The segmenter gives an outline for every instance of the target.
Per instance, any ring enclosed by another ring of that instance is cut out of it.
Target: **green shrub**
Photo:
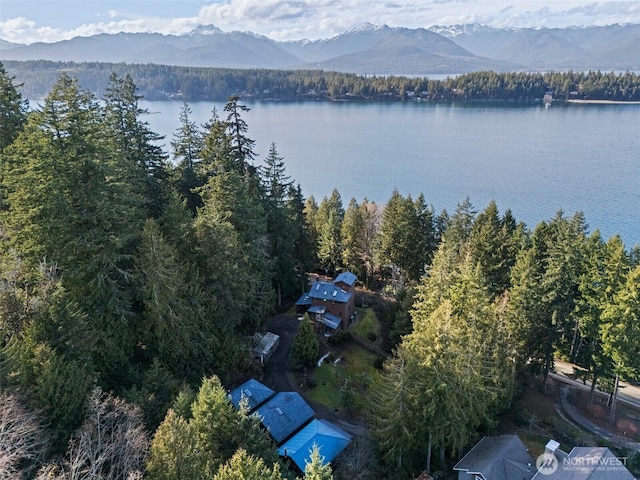
[[[382,370],[384,365],[385,357],[379,356],[375,358],[373,364],[374,368],[379,369],[377,370]]]
[[[367,333],[367,337],[371,342],[375,342],[377,339],[377,335],[375,332],[371,331]]]
[[[337,345],[349,340],[351,340],[352,336],[351,332],[350,332],[346,330],[342,330],[328,338],[328,343],[331,345]]]

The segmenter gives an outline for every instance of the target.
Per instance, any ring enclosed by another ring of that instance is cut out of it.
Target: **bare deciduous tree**
[[[97,479],[112,480],[136,480],[142,478],[144,463],[149,445],[149,437],[144,428],[142,412],[139,408],[109,394],[105,394],[97,387],[90,398],[87,416],[83,425],[70,442],[65,459],[57,465],[48,465],[39,472],[38,480],[93,480]]]
[[[35,412],[25,409],[25,401],[17,395],[2,393],[0,397],[0,480],[20,478],[38,467],[42,462],[49,446],[49,438],[42,427],[39,415]]]

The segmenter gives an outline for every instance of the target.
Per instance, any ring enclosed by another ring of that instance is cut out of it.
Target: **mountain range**
[[[101,34],[50,43],[16,44],[0,40],[0,60],[43,60],[83,62],[146,63],[201,67],[290,69],[319,69],[362,74],[401,75],[455,74],[483,70],[508,71],[591,70],[640,71],[640,25],[634,24],[597,27],[499,29],[475,24],[412,29],[366,24],[328,39],[280,42],[249,32],[224,32],[212,25],[200,26],[184,35],[164,35],[156,33],[131,33]]]

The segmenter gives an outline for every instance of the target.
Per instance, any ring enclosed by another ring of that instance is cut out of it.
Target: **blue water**
[[[468,196],[477,210],[483,210],[493,198],[502,212],[508,208],[531,228],[541,221],[550,219],[561,209],[568,215],[583,210],[591,231],[599,228],[605,238],[619,233],[628,247],[640,242],[640,105],[555,105],[547,110],[541,106],[471,105],[409,103],[369,104],[343,103],[253,103],[244,117],[249,126],[248,135],[255,140],[260,162],[274,141],[285,162],[288,174],[300,184],[305,196],[313,195],[318,201],[337,187],[346,205],[352,196],[359,201],[365,198],[384,205],[395,187],[403,194],[415,196],[422,192],[438,213],[444,209],[451,213]],[[153,114],[146,117],[154,131],[167,136],[166,146],[179,126],[180,102],[141,102]],[[202,124],[209,119],[214,105],[223,116],[223,104],[203,102],[190,104],[193,120]]]

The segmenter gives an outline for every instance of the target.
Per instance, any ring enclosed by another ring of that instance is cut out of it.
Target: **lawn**
[[[378,320],[372,308],[362,309],[357,308],[357,321],[350,325],[348,329],[353,335],[368,343],[373,344],[376,342],[378,336],[379,326]]]
[[[306,394],[309,398],[337,411],[347,410],[351,413],[358,414],[364,414],[366,407],[366,402],[365,398],[369,388],[375,377],[379,372],[373,365],[376,355],[357,345],[348,341],[343,344],[332,348],[330,356],[326,358],[321,366],[314,369],[313,374],[317,386],[310,389]],[[349,385],[348,394],[341,394],[340,390],[346,385]]]

